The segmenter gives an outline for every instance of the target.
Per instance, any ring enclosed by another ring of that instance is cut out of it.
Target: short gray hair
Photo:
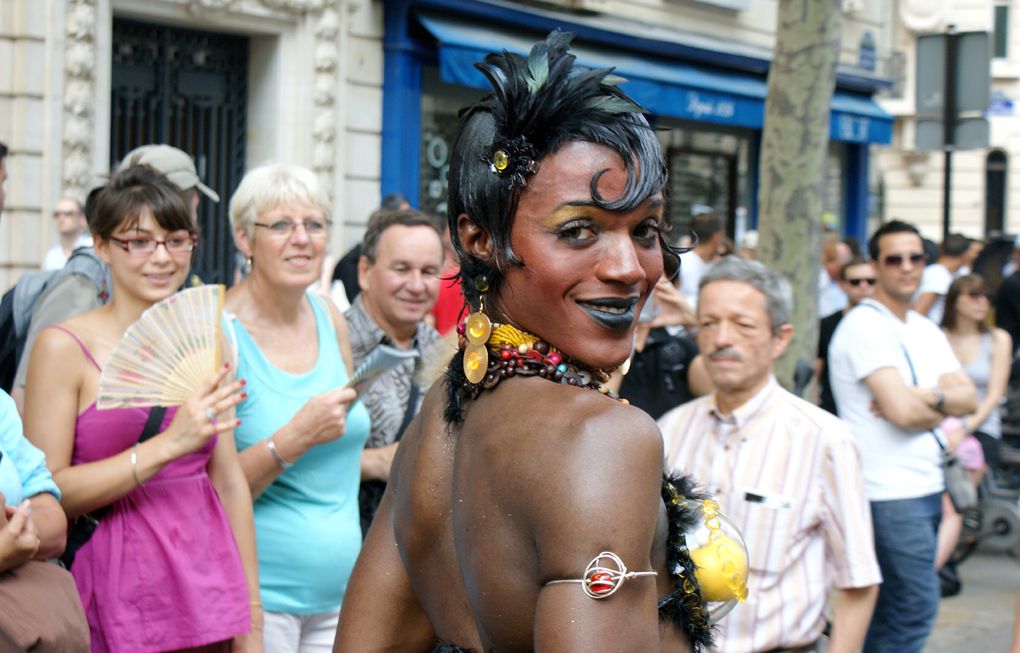
[[[250,238],[253,234],[255,221],[261,213],[288,204],[299,204],[309,206],[319,210],[329,219],[331,212],[331,197],[319,181],[314,172],[301,166],[277,163],[273,163],[254,168],[246,174],[231,198],[229,205],[229,217],[233,229],[242,229]]]
[[[699,283],[699,293],[708,283],[727,280],[747,283],[765,295],[765,309],[770,317],[772,332],[776,333],[781,326],[791,323],[793,304],[793,294],[789,281],[783,276],[757,261],[745,259],[737,256],[727,256],[709,267],[702,276]]]

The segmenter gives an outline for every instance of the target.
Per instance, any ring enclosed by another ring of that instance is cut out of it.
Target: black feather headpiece
[[[484,61],[475,64],[492,86],[494,92],[477,104],[460,112],[466,117],[479,110],[489,111],[495,122],[496,137],[483,158],[491,172],[505,179],[512,186],[525,186],[528,176],[537,171],[537,161],[557,148],[568,134],[576,134],[611,115],[641,112],[641,108],[617,87],[624,79],[613,74],[613,68],[586,70],[575,65],[576,57],[568,51],[573,33],[555,30],[542,42],[535,44],[527,58],[507,51],[487,55]]]

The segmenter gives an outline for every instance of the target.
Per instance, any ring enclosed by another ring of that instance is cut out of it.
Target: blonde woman
[[[345,320],[329,299],[305,291],[319,279],[330,228],[330,200],[312,171],[295,166],[267,165],[248,172],[230,201],[230,216],[237,247],[250,262],[250,274],[228,292],[226,329],[237,352],[237,373],[248,381],[246,400],[237,409],[242,423],[235,433],[240,457],[253,497],[265,622],[265,650],[280,653],[330,650],[346,585],[362,542],[357,499],[360,479],[360,456],[369,431],[369,417],[362,403],[351,406],[356,393],[344,387],[352,370],[352,358]]]

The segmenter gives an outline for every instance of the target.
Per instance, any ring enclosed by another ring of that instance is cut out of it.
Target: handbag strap
[[[155,406],[150,410],[146,421],[138,441],[139,443],[144,442],[157,434],[162,423],[166,410],[166,406]]]
[[[908,351],[902,340],[898,343],[900,347],[908,366],[910,373],[912,385],[916,386],[918,382],[914,366]],[[941,450],[945,452],[946,448],[934,430],[929,429],[928,431],[933,437]],[[868,303],[863,302],[858,306],[864,306],[882,313],[878,308]]]

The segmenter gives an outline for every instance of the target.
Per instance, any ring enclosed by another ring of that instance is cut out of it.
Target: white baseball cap
[[[182,190],[188,190],[195,188],[215,202],[219,202],[220,198],[217,193],[203,183],[199,177],[192,158],[182,150],[165,144],[152,144],[139,147],[129,152],[118,167],[118,172],[128,167],[140,165],[148,165],[165,176],[175,185]]]

